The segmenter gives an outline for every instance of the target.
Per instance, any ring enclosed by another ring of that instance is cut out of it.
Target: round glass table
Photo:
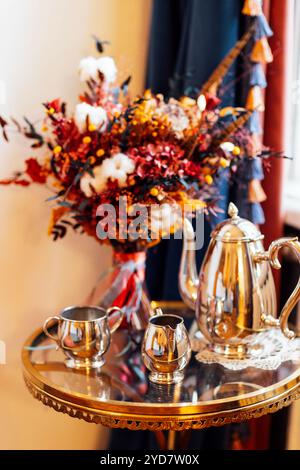
[[[132,341],[126,333],[121,331],[114,334],[110,349],[106,356],[106,364],[99,370],[76,370],[65,367],[63,354],[45,336],[40,328],[25,343],[22,354],[25,382],[31,394],[45,405],[76,418],[114,428],[127,428],[131,430],[174,431],[182,431],[190,429],[198,429],[256,418],[269,413],[275,412],[300,397],[300,360],[287,361],[274,370],[263,370],[256,368],[247,368],[241,371],[233,371],[216,364],[201,364],[193,357],[185,372],[185,378],[181,383],[170,385],[157,385],[149,382],[147,373],[141,359],[140,346]],[[160,304],[164,312],[180,314],[186,316],[188,309],[178,302]]]

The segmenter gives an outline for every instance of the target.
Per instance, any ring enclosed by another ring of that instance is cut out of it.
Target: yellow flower
[[[93,124],[89,124],[88,130],[91,132],[95,131],[96,130],[96,126]]]
[[[135,185],[135,177],[131,175],[128,177],[128,184],[131,186]]]
[[[180,100],[180,101],[183,106],[186,107],[190,107],[195,105],[196,103],[197,102],[193,99],[189,97],[185,96]]]
[[[84,144],[89,144],[91,141],[91,137],[89,136],[85,136],[82,140]]]
[[[153,132],[152,135],[154,137],[158,136],[157,135],[157,132]]]
[[[152,93],[150,89],[146,89],[144,92],[144,98],[147,99],[151,99],[152,97]]]
[[[62,151],[62,147],[58,145],[54,147],[53,152],[56,156],[58,154]]]
[[[229,166],[229,161],[226,159],[222,157],[221,157],[219,162],[221,167],[226,168]]]
[[[150,194],[155,197],[159,194],[159,190],[157,188],[153,187],[152,189],[151,187]]]
[[[239,156],[240,154],[240,148],[241,147],[235,146],[232,152],[234,154],[232,155]]]
[[[209,185],[211,185],[213,183],[213,179],[211,175],[206,175],[205,178],[205,182]]]
[[[89,158],[90,164],[91,164],[95,163],[96,159],[95,156],[90,156]]]
[[[97,156],[100,157],[104,155],[105,153],[106,152],[102,149],[98,149],[96,153]]]
[[[55,113],[55,109],[52,107],[49,108],[49,110],[48,108],[46,112],[51,115]]]

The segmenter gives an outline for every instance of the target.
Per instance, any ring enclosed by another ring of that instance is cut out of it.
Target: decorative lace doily
[[[198,330],[191,342],[192,344],[192,350],[197,352],[196,359],[200,362],[209,364],[213,363],[217,363],[228,369],[235,370],[240,370],[251,367],[268,370],[276,370],[284,361],[296,360],[300,360],[300,338],[296,338],[292,340],[287,339],[283,334],[280,329],[274,328],[269,329],[251,336],[247,343],[252,349],[254,357],[242,359],[233,359],[226,357],[222,354],[213,351],[209,346],[208,342]]]

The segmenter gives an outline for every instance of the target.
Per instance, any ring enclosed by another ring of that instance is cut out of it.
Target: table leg
[[[181,431],[177,431],[171,430],[166,432],[167,434],[161,431],[157,431],[154,433],[160,450],[184,450],[187,448],[190,438],[191,434],[191,430]]]
[[[155,431],[154,433],[160,450],[167,450],[167,443],[165,435],[163,432],[164,431]]]
[[[172,430],[170,430],[169,432],[168,430],[167,446],[167,450],[175,450],[176,440],[176,431]]]

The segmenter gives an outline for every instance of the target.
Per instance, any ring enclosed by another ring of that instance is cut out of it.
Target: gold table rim
[[[116,413],[120,416],[134,416],[139,419],[148,419],[153,415],[157,416],[157,419],[167,418],[171,415],[177,419],[193,419],[193,416],[197,417],[207,415],[227,413],[259,408],[264,405],[276,403],[285,397],[294,393],[300,388],[300,368],[287,378],[270,386],[248,394],[240,395],[238,398],[232,397],[215,400],[204,401],[196,403],[162,403],[132,402],[113,400],[102,400],[96,397],[87,397],[86,395],[76,392],[70,392],[43,376],[35,368],[30,359],[30,350],[25,348],[32,345],[36,338],[43,334],[42,328],[39,328],[27,339],[23,347],[22,354],[22,360],[24,372],[24,377],[27,384],[29,383],[35,388],[58,401],[81,407],[86,410],[101,414]]]

